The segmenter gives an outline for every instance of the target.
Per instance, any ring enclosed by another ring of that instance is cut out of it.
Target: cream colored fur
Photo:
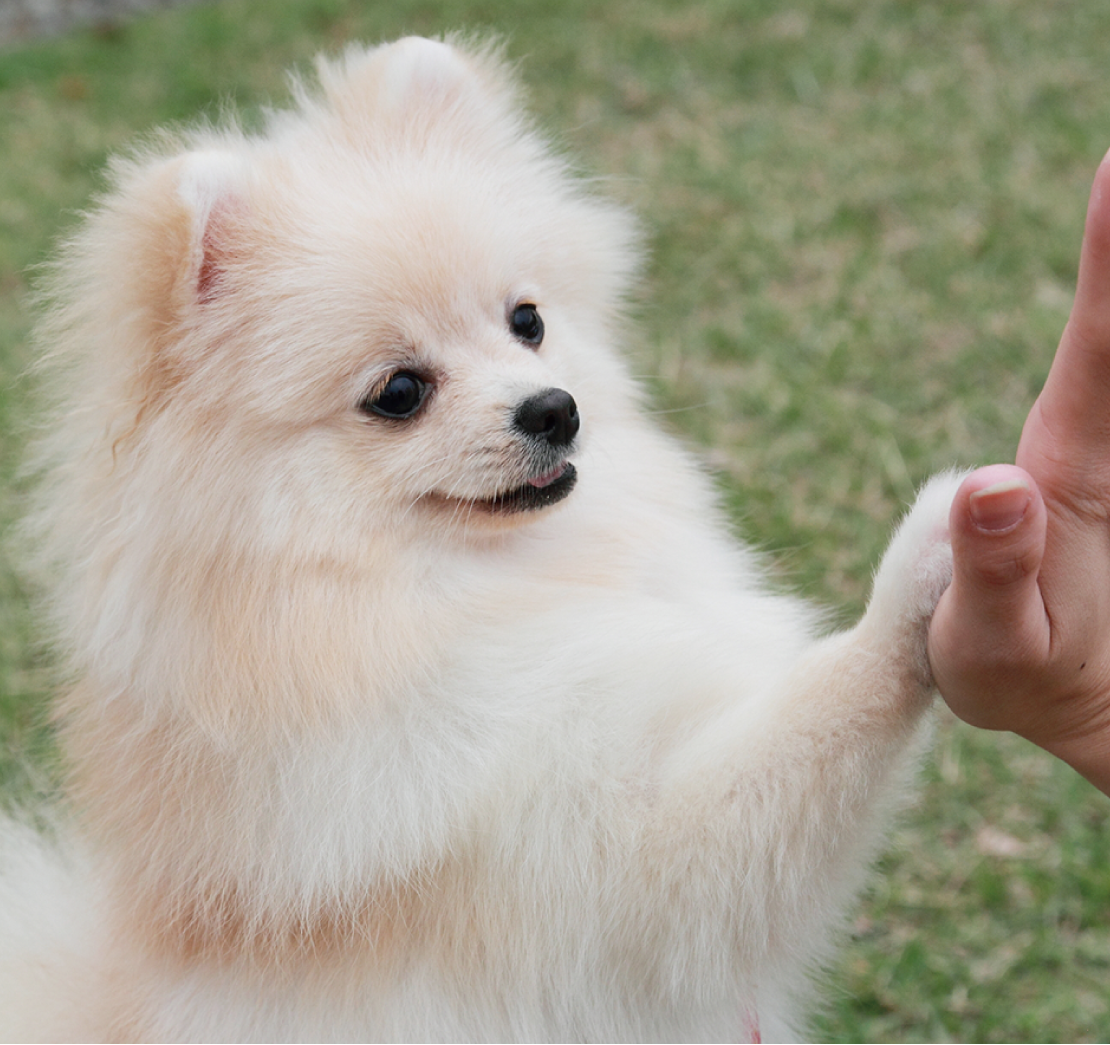
[[[625,214],[570,175],[522,116],[512,76],[490,48],[409,39],[319,64],[319,82],[257,135],[230,128],[164,138],[114,167],[113,186],[61,257],[43,330],[57,404],[42,451],[43,489],[32,528],[45,550],[57,646],[70,683],[57,712],[70,776],[61,842],[6,827],[0,881],[0,1033],[9,1040],[184,1041],[730,1040],[801,1035],[811,982],[861,884],[891,807],[911,772],[932,687],[923,648],[926,622],[949,574],[945,528],[952,479],[927,488],[883,560],[868,614],[852,632],[819,639],[814,613],[765,587],[751,553],[733,542],[702,472],[651,421],[617,351],[626,331],[621,301],[637,263],[637,237]],[[569,455],[579,482],[562,502],[507,515],[482,504],[540,471],[510,418],[521,400],[552,387],[572,393],[583,422]],[[383,420],[362,406],[399,369],[428,375],[432,395],[411,421]],[[540,346],[521,344],[506,320],[520,301],[536,305],[547,330]]]

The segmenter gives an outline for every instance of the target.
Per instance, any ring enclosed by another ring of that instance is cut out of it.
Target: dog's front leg
[[[813,959],[858,891],[889,814],[913,773],[926,731],[921,728],[934,691],[925,649],[929,617],[951,576],[946,514],[959,479],[944,475],[927,486],[900,528],[881,565],[867,612],[855,629],[817,641],[768,697],[722,712],[670,756],[658,796],[656,830],[651,832],[652,870],[658,881],[667,881],[678,904],[703,911],[710,893],[719,905],[722,932],[733,934],[736,961],[747,965],[751,983],[760,981],[760,967]]]

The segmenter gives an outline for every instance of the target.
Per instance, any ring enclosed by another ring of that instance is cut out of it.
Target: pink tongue
[[[537,477],[532,478],[527,481],[529,485],[538,488],[543,488],[549,485],[558,479],[562,474],[565,469],[565,465],[561,465],[550,472]]]

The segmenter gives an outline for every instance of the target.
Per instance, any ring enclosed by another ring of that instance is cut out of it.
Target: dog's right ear
[[[242,241],[249,224],[248,165],[233,149],[215,145],[152,161],[142,156],[116,164],[117,191],[95,221],[97,226],[90,238],[90,270],[94,265],[98,279],[111,283],[96,299],[115,303],[120,312],[109,321],[121,330],[137,319],[144,327],[135,331],[142,343],[162,350],[195,325],[202,309],[219,301],[232,261],[244,252]]]
[[[237,234],[247,213],[245,163],[229,151],[214,150],[193,151],[182,159],[178,179],[179,198],[185,209],[184,250],[174,294],[178,304],[186,310],[218,301],[231,262],[241,241]]]
[[[115,168],[116,191],[71,250],[69,270],[59,281],[78,284],[67,296],[90,304],[83,328],[102,345],[99,356],[102,366],[115,357],[132,383],[128,397],[146,406],[163,401],[183,377],[203,360],[213,340],[204,328],[227,321],[227,310],[219,309],[229,284],[227,276],[236,259],[245,256],[244,237],[250,227],[249,170],[246,159],[220,142],[166,158],[138,157],[118,162]]]

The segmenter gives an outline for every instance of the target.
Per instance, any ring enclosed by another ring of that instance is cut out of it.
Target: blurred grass
[[[1069,307],[1089,178],[1110,141],[1110,6],[1101,1],[811,0],[613,0],[553,5],[492,0],[281,0],[268,4],[223,0],[0,52],[0,524],[7,528],[16,513],[16,461],[32,411],[20,375],[27,363],[28,277],[95,188],[105,156],[154,124],[283,99],[285,69],[346,41],[464,28],[491,29],[509,38],[544,122],[644,216],[654,247],[643,292],[636,367],[652,387],[664,422],[704,446],[741,531],[774,554],[783,580],[850,614],[858,611],[893,518],[921,479],[944,465],[1010,459],[1026,410],[1041,384]],[[942,716],[935,760],[856,925],[855,938],[831,976],[833,999],[816,1032],[833,1041],[1110,1041],[1110,834],[1105,797],[1012,736],[977,735]],[[48,681],[20,582],[7,559],[0,563],[0,718],[15,747],[41,762],[48,742],[38,724]],[[3,768],[14,789],[17,761]]]

